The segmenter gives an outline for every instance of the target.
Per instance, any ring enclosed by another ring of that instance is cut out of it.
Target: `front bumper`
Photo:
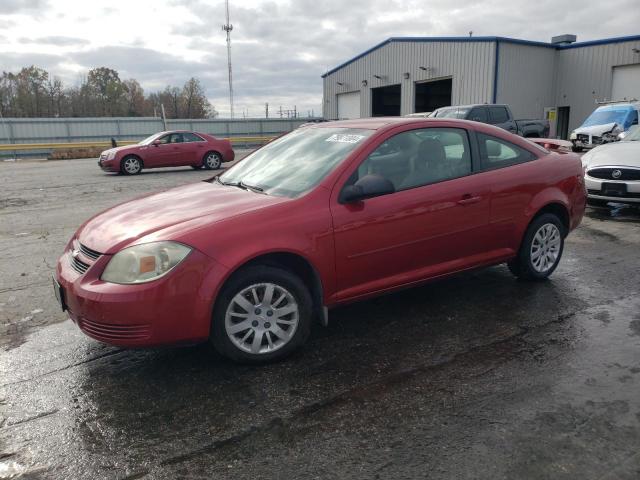
[[[102,255],[93,262],[81,252],[74,252],[82,264],[90,264],[85,273],[80,273],[73,264],[70,247],[58,261],[55,278],[63,289],[64,300],[69,316],[86,335],[108,344],[129,347],[145,347],[176,344],[187,344],[205,341],[209,335],[213,301],[226,272],[222,266],[201,252],[194,250],[171,272],[155,281],[136,285],[121,285],[100,281],[100,276],[112,255]]]
[[[101,157],[98,161],[98,164],[101,169],[106,172],[119,172],[120,168],[119,163],[116,159],[108,160],[105,159]]]
[[[615,202],[640,204],[640,181],[625,181],[607,180],[590,177],[587,172],[585,175],[585,185],[587,189],[588,197],[591,199]],[[621,192],[614,190],[603,184],[611,184],[620,186]]]

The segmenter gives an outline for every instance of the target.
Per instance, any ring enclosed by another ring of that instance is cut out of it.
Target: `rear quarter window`
[[[478,132],[477,136],[481,161],[483,170],[491,170],[510,166],[528,162],[538,157],[528,150],[505,140]]]

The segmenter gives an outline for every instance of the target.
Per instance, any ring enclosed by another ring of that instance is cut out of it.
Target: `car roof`
[[[478,123],[460,119],[438,118],[416,117],[372,117],[367,118],[344,120],[340,120],[310,125],[304,128],[346,128],[361,129],[378,130],[399,125],[414,124],[419,124],[423,125],[431,123],[450,123],[457,124],[461,127],[468,127],[472,125],[476,125]]]
[[[503,107],[507,106],[506,104],[490,103],[486,103],[482,104],[476,104],[456,105],[439,107],[437,110],[445,109],[466,108],[481,107],[485,107],[496,106]]]

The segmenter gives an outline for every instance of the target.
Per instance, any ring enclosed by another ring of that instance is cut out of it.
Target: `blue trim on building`
[[[640,35],[630,35],[632,36],[617,37],[605,39],[581,42],[568,45],[555,45],[550,43],[495,36],[461,37],[391,37],[343,63],[325,73],[320,77],[324,78],[361,58],[378,49],[390,43],[417,42],[467,42],[471,43],[478,42],[497,42],[542,47],[560,50],[618,43],[637,40],[640,40]]]
[[[492,103],[497,103],[497,91],[498,85],[499,63],[500,45],[500,41],[496,39],[495,46],[494,72],[493,86]]]

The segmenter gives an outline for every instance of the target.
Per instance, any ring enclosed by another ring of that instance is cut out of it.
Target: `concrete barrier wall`
[[[151,117],[105,117],[103,118],[0,118],[0,145],[11,144],[53,144],[87,142],[105,143],[114,138],[118,141],[138,141],[154,133],[165,130],[161,118]],[[235,145],[244,146],[241,137],[247,137],[246,146],[255,145],[255,137],[272,137],[292,130],[303,124],[317,119],[278,119],[175,119],[167,120],[167,130],[189,130],[210,134],[222,138],[233,137]],[[31,156],[49,153],[52,148],[40,148],[33,150],[22,149],[14,151],[5,148],[0,151],[0,157]]]

